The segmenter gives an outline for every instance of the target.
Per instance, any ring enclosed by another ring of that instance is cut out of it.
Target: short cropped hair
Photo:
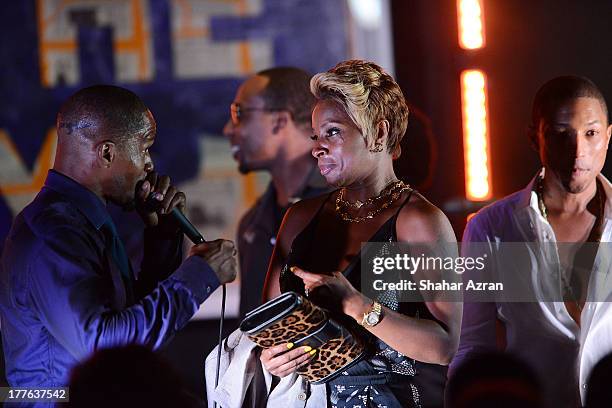
[[[276,110],[284,110],[290,113],[293,121],[298,125],[304,127],[311,128],[311,115],[315,100],[313,95],[311,94],[309,85],[311,77],[309,73],[301,69],[293,67],[275,67],[258,72],[256,75],[265,77],[269,80],[266,86],[260,94],[265,104],[265,109]]]
[[[129,137],[143,128],[144,124],[142,113],[148,110],[142,100],[134,93],[124,88],[108,85],[95,85],[80,90],[71,96],[61,107],[58,113],[56,123],[58,134],[70,136],[79,134],[93,140],[103,136],[111,135],[120,139]],[[104,135],[97,131],[104,128]]]
[[[383,120],[387,120],[389,124],[389,133],[387,143],[387,152],[392,153],[397,150],[407,129],[409,110],[402,92],[395,80],[379,66],[371,62],[360,60],[348,60],[338,64],[327,72],[316,74],[312,79],[310,84],[311,90],[317,99],[322,100],[328,99],[337,102],[345,111],[364,136],[369,146],[373,144],[376,136],[378,123]]]
[[[608,111],[606,102],[604,96],[595,84],[587,78],[578,76],[561,76],[552,79],[541,86],[535,96],[532,108],[532,118],[531,127],[536,131],[541,119],[550,115],[559,104],[567,101],[581,97],[593,98],[599,101],[608,120]]]

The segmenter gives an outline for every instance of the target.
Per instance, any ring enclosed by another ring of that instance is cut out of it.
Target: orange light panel
[[[470,50],[482,48],[485,44],[483,7],[482,7],[482,0],[457,0],[457,8],[459,31],[459,43],[461,48]]]
[[[466,199],[474,201],[482,201],[490,199],[492,195],[490,164],[488,126],[486,78],[483,72],[479,70],[466,70],[461,73],[461,86],[463,133],[464,160],[466,188]]]

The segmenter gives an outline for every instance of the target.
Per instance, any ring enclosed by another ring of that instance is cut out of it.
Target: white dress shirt
[[[496,348],[496,317],[505,324],[506,350],[527,362],[534,368],[544,387],[544,397],[551,407],[571,407],[580,406],[580,399],[585,400],[588,377],[597,362],[612,351],[612,298],[610,289],[612,282],[609,250],[610,244],[599,246],[587,290],[587,300],[581,313],[581,327],[571,318],[563,302],[550,301],[532,302],[464,303],[460,346],[450,368],[449,375],[472,353]],[[561,287],[559,277],[553,262],[541,261],[553,259],[545,248],[556,248],[555,234],[551,226],[540,212],[537,195],[534,189],[535,177],[526,188],[492,204],[482,209],[467,224],[462,243],[485,242],[492,254],[502,243],[514,242],[535,243],[551,242],[555,245],[536,245],[531,247],[541,249],[538,262],[533,262],[530,273],[539,293],[548,289]],[[612,185],[601,173],[598,177],[606,195],[601,243],[612,242]],[[462,255],[469,256],[463,250],[469,251],[469,245],[463,247]],[[609,295],[602,295],[602,290]]]
[[[240,329],[236,329],[223,341],[223,345],[220,362],[220,375],[217,387],[215,387],[216,364],[218,347],[212,350],[207,357],[205,363],[205,378],[207,394],[207,408],[214,408],[215,404],[219,408],[241,408],[245,399],[246,392],[258,369],[259,361],[259,355],[256,351],[257,347]],[[266,385],[267,395],[267,408],[318,408],[327,406],[327,394],[325,384],[311,385],[301,376],[295,373],[281,378],[279,383],[272,389],[272,374],[262,367]]]

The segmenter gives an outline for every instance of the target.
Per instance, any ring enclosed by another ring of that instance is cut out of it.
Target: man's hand
[[[189,256],[195,255],[203,258],[208,263],[215,273],[221,284],[225,284],[234,280],[237,274],[237,261],[236,256],[237,252],[233,242],[227,240],[220,239],[203,243],[192,247],[189,251]]]
[[[177,232],[179,227],[172,217],[167,215],[176,207],[181,211],[184,212],[186,204],[186,198],[184,193],[179,191],[171,184],[171,179],[167,176],[161,176],[154,172],[149,172],[144,180],[138,188],[137,193],[137,210],[147,227],[161,227],[164,232],[168,234],[173,234]],[[153,209],[146,205],[147,198],[151,195],[157,202],[156,209]]]

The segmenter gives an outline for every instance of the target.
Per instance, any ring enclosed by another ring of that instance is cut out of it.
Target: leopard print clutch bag
[[[314,384],[325,383],[360,360],[364,354],[365,348],[364,343],[356,333],[329,317],[329,313],[324,309],[317,306],[304,297],[294,292],[287,292],[248,313],[240,325],[240,329],[254,342],[262,348],[269,348],[274,346],[291,342],[296,346],[309,346],[319,351],[311,358],[308,364],[298,369],[298,373]]]

